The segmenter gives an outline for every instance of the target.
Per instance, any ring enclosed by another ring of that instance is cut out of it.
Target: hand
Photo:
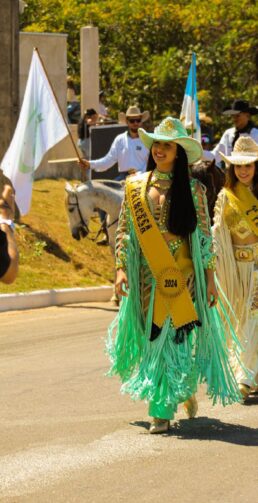
[[[124,291],[123,286],[124,285],[127,290],[128,288],[128,279],[126,273],[122,270],[124,269],[118,269],[117,272],[115,284],[115,290],[117,295],[119,295],[127,297],[129,295]]]
[[[15,236],[12,229],[9,225],[5,223],[0,223],[0,230],[4,232],[6,237],[6,244],[2,245],[1,243],[0,256],[1,254],[0,260],[6,260],[7,256],[9,264],[5,270],[4,274],[1,276],[0,281],[6,284],[12,283],[15,279],[17,275],[18,271],[18,258],[19,256]],[[15,211],[14,193],[12,187],[6,183],[3,188],[2,194],[0,196],[0,216],[4,219],[9,220],[13,220]]]
[[[208,280],[207,285],[207,299],[209,307],[213,307],[217,304],[218,298],[218,292],[215,283],[214,279],[212,280]]]
[[[81,168],[84,169],[89,169],[90,167],[90,162],[88,160],[81,158],[78,162]]]
[[[13,220],[14,219],[15,209],[15,205],[14,194],[13,190],[11,186],[5,183],[2,194],[0,198],[0,213],[1,217],[5,219],[9,219]]]

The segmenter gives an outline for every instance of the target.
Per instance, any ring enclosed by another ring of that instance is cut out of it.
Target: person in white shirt
[[[235,100],[232,105],[232,106],[224,109],[223,114],[231,117],[234,125],[234,127],[227,129],[223,134],[219,142],[212,151],[204,150],[204,154],[203,159],[211,161],[215,159],[216,166],[222,167],[221,164],[222,158],[219,152],[222,152],[225,156],[229,156],[233,149],[235,143],[239,136],[249,136],[256,142],[258,142],[258,129],[251,119],[251,115],[258,115],[258,108],[256,107],[249,106],[249,102],[245,100]]]
[[[117,163],[119,175],[116,179],[119,180],[123,180],[130,174],[137,171],[141,172],[145,172],[149,154],[149,150],[143,144],[138,135],[138,130],[149,115],[149,111],[141,112],[139,108],[135,106],[130,106],[126,112],[126,123],[128,127],[127,131],[117,136],[113,142],[108,153],[103,157],[97,160],[93,160],[89,161],[85,159],[82,160],[83,166],[94,170],[98,172],[102,172],[107,170]]]

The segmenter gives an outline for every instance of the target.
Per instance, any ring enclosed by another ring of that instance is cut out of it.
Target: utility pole
[[[14,131],[18,117],[19,109],[19,8],[24,9],[25,5],[23,1],[15,0],[1,0],[0,3],[0,88],[0,162],[8,147]]]

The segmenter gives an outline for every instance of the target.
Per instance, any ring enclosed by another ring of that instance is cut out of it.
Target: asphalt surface
[[[235,405],[224,408],[219,405],[213,406],[205,394],[205,386],[198,391],[199,410],[197,419],[187,420],[181,406],[168,434],[156,436],[148,434],[149,420],[146,403],[132,401],[129,397],[120,394],[118,379],[105,377],[109,364],[103,348],[106,329],[116,312],[110,304],[77,304],[64,307],[57,307],[0,314],[0,406],[0,501],[14,503],[105,503],[110,502],[147,503],[151,502],[196,503],[257,503],[258,497],[258,397],[253,395],[246,405]]]

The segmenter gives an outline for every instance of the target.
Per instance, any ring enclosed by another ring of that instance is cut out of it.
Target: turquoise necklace
[[[156,179],[161,180],[167,180],[171,181],[172,179],[172,172],[167,173],[159,171],[158,168],[155,168],[153,171],[153,175],[154,175]]]
[[[165,173],[161,172],[156,168],[155,168],[152,173],[151,179],[149,185],[157,188],[163,191],[165,191],[169,189],[171,185],[172,179],[172,173]]]

